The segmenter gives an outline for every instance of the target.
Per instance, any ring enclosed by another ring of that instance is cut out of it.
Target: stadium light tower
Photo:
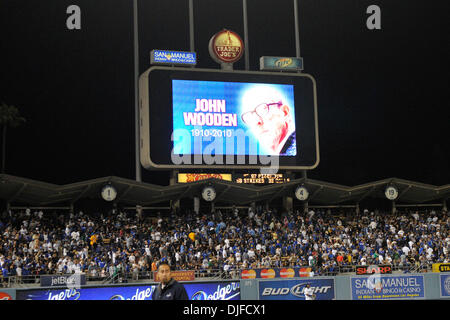
[[[141,182],[142,180],[141,174],[140,155],[140,145],[139,122],[139,116],[140,118],[139,109],[139,93],[138,89],[139,69],[139,59],[138,26],[138,11],[137,0],[133,0],[133,7],[134,37],[134,75],[135,97],[135,155],[136,177],[136,181]]]

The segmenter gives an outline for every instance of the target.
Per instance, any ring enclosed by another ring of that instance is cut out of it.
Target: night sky
[[[437,185],[449,184],[449,92],[449,6],[447,0],[421,1],[393,0],[299,0],[301,55],[304,59],[305,72],[314,76],[317,82],[319,119],[320,163],[307,177],[348,185],[354,185],[391,177],[401,178]],[[0,4],[1,57],[0,62],[0,100],[18,107],[27,121],[23,127],[8,130],[6,173],[53,183],[63,184],[112,175],[135,179],[133,32],[132,0],[3,0]],[[248,0],[250,70],[259,70],[259,56],[295,56],[293,0]],[[153,49],[189,50],[188,0],[139,0],[140,66],[141,73],[150,67],[149,53]],[[244,36],[241,0],[195,0],[195,48],[200,68],[220,68],[209,56],[207,45],[211,36],[225,27]],[[66,25],[66,8],[73,3],[81,7],[81,30],[67,30]],[[366,9],[371,3],[381,7],[381,30],[368,30],[366,26]],[[169,181],[167,172],[151,172],[143,169],[143,181],[166,185]],[[244,70],[243,57],[233,68]]]

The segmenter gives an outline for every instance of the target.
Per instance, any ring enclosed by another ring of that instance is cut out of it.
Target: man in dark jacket
[[[160,282],[152,296],[152,300],[189,300],[187,293],[183,285],[175,280],[171,276],[171,272],[169,264],[166,262],[162,262],[158,268],[158,275]]]

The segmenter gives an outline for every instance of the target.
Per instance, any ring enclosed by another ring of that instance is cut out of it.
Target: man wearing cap
[[[160,283],[155,290],[152,296],[152,300],[189,300],[187,293],[183,285],[172,278],[169,264],[164,261],[159,264],[158,270],[158,276],[160,280]]]

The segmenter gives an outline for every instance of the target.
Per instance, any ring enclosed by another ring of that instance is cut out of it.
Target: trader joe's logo
[[[242,57],[244,49],[244,45],[242,40],[238,34],[230,30],[225,29],[217,33],[210,39],[209,46],[209,52],[214,61],[218,63],[227,63],[231,64],[237,61]]]

